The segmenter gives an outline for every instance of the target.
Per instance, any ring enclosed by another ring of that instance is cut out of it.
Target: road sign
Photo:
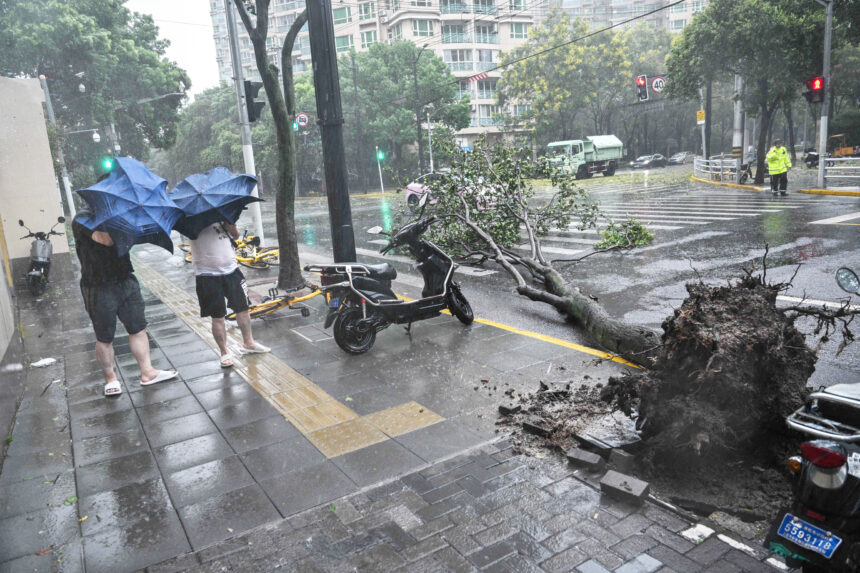
[[[703,125],[705,122],[705,110],[697,110],[696,116],[697,118],[697,125]]]
[[[302,112],[296,115],[296,122],[298,123],[299,127],[306,127],[309,123],[309,117],[306,113]]]
[[[656,76],[651,79],[651,89],[656,93],[662,92],[665,86],[666,81],[664,77],[660,76]]]

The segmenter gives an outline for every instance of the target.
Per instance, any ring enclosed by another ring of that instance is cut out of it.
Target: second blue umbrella
[[[170,197],[185,215],[173,226],[175,230],[192,239],[196,239],[201,231],[211,224],[224,221],[235,224],[244,208],[251,203],[263,200],[251,194],[257,182],[255,177],[245,174],[235,174],[223,167],[217,167],[206,172],[192,175],[180,182],[170,193]]]

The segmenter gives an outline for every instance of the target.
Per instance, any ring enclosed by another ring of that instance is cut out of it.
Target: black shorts
[[[249,304],[245,277],[238,268],[228,275],[196,275],[196,290],[200,307],[201,317],[222,318],[226,316],[228,306],[234,312],[241,312],[249,309]]]
[[[85,308],[89,315],[98,341],[105,343],[111,343],[115,336],[117,317],[121,321],[129,334],[136,334],[146,328],[145,308],[138,281],[133,274],[126,279],[118,283],[90,286],[80,285]]]

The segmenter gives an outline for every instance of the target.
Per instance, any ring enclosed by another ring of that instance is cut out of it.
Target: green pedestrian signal
[[[385,158],[385,152],[382,150],[377,150],[377,157],[378,161],[383,161]]]
[[[114,159],[111,157],[103,157],[100,161],[100,166],[103,171],[107,173],[111,171],[113,167]]]
[[[299,126],[298,122],[294,121],[292,124],[293,129],[294,131],[298,131],[299,130]]]

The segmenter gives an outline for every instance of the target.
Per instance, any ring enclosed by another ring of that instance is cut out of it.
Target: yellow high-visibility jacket
[[[768,166],[768,170],[771,175],[780,174],[788,171],[792,166],[790,158],[787,149],[784,147],[779,147],[773,146],[766,155],[766,159]]]

